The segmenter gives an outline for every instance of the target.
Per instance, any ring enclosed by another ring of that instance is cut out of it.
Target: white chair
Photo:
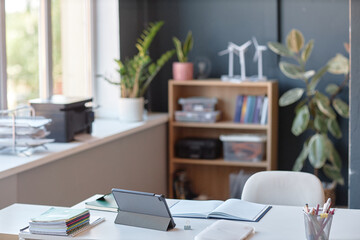
[[[247,181],[244,186],[242,194],[242,200],[263,204],[276,205],[303,206],[307,203],[311,206],[315,206],[319,203],[321,207],[324,203],[324,193],[322,185],[319,179],[314,175],[309,173],[290,171],[264,171],[253,174]]]

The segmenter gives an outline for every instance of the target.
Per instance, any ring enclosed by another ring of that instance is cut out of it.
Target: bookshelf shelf
[[[256,162],[250,162],[230,161],[224,161],[224,159],[217,159],[213,160],[199,159],[201,160],[195,159],[191,159],[173,158],[173,163],[181,164],[196,165],[223,166],[242,167],[261,168],[265,168],[267,167],[267,163],[266,161]]]
[[[178,170],[185,170],[188,179],[194,192],[207,195],[209,199],[226,199],[230,197],[229,186],[229,174],[236,173],[243,169],[249,172],[254,172],[266,170],[273,170],[277,168],[277,132],[278,100],[278,85],[276,81],[256,82],[247,82],[235,83],[223,82],[218,79],[210,79],[206,80],[178,81],[169,80],[169,179],[169,197],[174,197],[173,180]],[[266,134],[265,160],[258,162],[225,161],[221,158],[216,160],[190,159],[177,158],[175,155],[175,143],[180,139],[188,137],[211,138],[218,138],[223,134]],[[177,101],[181,98],[187,98],[190,97],[202,97],[217,98],[218,102],[215,109],[221,111],[221,120],[214,123],[184,122],[179,122],[175,121],[175,112],[182,110]],[[266,96],[268,100],[267,124],[234,123],[234,118],[237,98],[239,95],[248,96]]]
[[[175,127],[200,128],[209,128],[228,129],[241,129],[258,130],[262,130],[266,131],[268,127],[266,126],[268,125],[254,124],[247,124],[235,123],[231,121],[222,121],[214,123],[206,123],[178,122],[175,121],[171,124]]]

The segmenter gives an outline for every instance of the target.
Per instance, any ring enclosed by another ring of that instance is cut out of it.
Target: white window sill
[[[146,120],[142,122],[130,123],[122,123],[117,120],[107,119],[96,119],[93,124],[93,130],[91,135],[87,134],[80,134],[75,137],[75,141],[68,143],[54,143],[46,144],[48,149],[38,148],[36,150],[30,157],[21,157],[13,155],[0,155],[0,179],[2,179],[19,173],[63,158],[86,150],[106,143],[147,129],[156,126],[167,123],[168,119],[168,113],[158,113],[156,114],[150,114]]]

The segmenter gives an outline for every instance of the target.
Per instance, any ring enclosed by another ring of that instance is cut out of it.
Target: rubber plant
[[[303,35],[299,30],[293,29],[288,34],[286,40],[286,45],[276,42],[269,42],[268,45],[273,52],[283,57],[291,58],[293,63],[280,60],[279,67],[282,73],[287,77],[294,80],[300,80],[303,86],[291,89],[284,93],[279,100],[279,106],[284,107],[297,102],[295,109],[295,116],[293,120],[291,131],[296,137],[306,132],[310,132],[309,136],[303,144],[302,149],[293,166],[293,170],[300,171],[303,167],[304,163],[307,158],[314,169],[315,175],[318,175],[318,171],[321,169],[325,175],[335,183],[344,184],[344,179],[341,174],[341,168],[342,162],[339,154],[328,135],[331,135],[337,139],[342,138],[342,133],[337,120],[338,115],[344,118],[349,118],[349,109],[348,104],[339,97],[339,93],[343,91],[348,82],[349,74],[349,59],[341,54],[338,54],[327,62],[323,67],[316,71],[311,69],[306,69],[306,64],[312,52],[314,45],[314,40],[310,40],[306,44]],[[321,80],[326,81],[324,76],[327,72],[334,74],[344,75],[344,79],[340,85],[330,83],[325,87],[325,92],[321,92],[317,87]]]
[[[164,24],[163,20],[154,23],[150,23],[148,27],[144,30],[138,39],[135,45],[138,51],[139,52],[130,59],[126,59],[124,62],[119,59],[115,59],[118,67],[117,72],[119,72],[121,79],[120,81],[113,81],[106,77],[103,78],[110,83],[115,85],[119,85],[121,89],[121,98],[135,98],[142,97],[145,93],[150,84],[154,78],[164,65],[174,54],[175,50],[170,50],[161,55],[160,58],[153,62],[149,55],[149,48],[153,40],[161,28]]]

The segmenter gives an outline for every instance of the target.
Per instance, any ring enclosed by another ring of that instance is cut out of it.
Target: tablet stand
[[[131,226],[147,228],[156,230],[167,231],[171,226],[170,221],[171,223],[171,218],[169,217],[164,217],[152,215],[138,213],[122,211],[119,211],[115,221],[116,224],[121,224]]]

